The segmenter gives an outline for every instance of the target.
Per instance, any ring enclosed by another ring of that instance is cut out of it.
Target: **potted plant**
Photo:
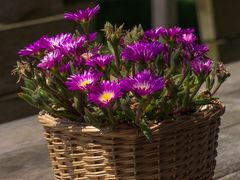
[[[127,31],[123,29],[123,25],[116,27],[107,22],[103,30],[107,41],[102,44],[96,40],[97,34],[89,32],[89,24],[92,19],[99,11],[101,7],[96,7],[65,14],[65,18],[80,23],[84,32],[83,34],[77,31],[75,34],[65,33],[52,37],[44,36],[39,40],[28,46],[19,52],[21,59],[14,70],[23,82],[22,91],[19,96],[33,106],[40,109],[39,119],[44,127],[54,174],[57,179],[121,179],[125,180],[136,179],[211,179],[214,173],[217,141],[220,121],[220,117],[225,111],[224,105],[214,96],[216,92],[229,75],[229,73],[220,62],[211,60],[207,55],[208,47],[199,43],[193,29],[169,28],[160,27],[143,32],[141,25]],[[205,86],[205,90],[199,91]]]

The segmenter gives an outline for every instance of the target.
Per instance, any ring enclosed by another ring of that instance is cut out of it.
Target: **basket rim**
[[[47,113],[39,113],[38,118],[40,122],[44,127],[53,128],[61,130],[65,130],[74,133],[74,132],[88,134],[106,136],[120,137],[122,136],[135,137],[140,135],[138,128],[133,128],[133,126],[127,125],[121,125],[114,131],[110,128],[105,127],[100,129],[90,125],[86,123],[80,123],[72,121],[65,119],[54,117]],[[225,110],[225,105],[221,101],[217,101],[212,104],[204,106],[197,111],[189,115],[179,116],[177,119],[173,120],[166,119],[156,124],[150,124],[150,128],[153,134],[162,131],[171,127],[178,129],[177,126],[182,127],[189,128],[198,124],[206,123],[214,119],[218,119],[224,114]]]

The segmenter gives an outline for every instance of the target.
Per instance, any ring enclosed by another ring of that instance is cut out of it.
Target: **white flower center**
[[[135,88],[143,90],[146,90],[150,88],[150,87],[149,83],[144,82],[142,83],[138,83],[134,85],[134,89]]]

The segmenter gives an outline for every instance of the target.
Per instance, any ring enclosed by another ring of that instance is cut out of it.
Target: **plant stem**
[[[139,105],[136,113],[135,124],[139,125],[139,121],[142,114],[143,108],[143,103],[140,103]]]
[[[120,58],[118,49],[118,45],[112,45],[114,53],[114,54],[116,61],[116,66],[118,69],[119,71],[120,65]]]
[[[184,90],[185,95],[183,103],[183,105],[185,108],[188,104],[190,90],[189,83],[190,76],[188,72],[186,78],[186,84]]]
[[[167,72],[166,74],[166,78],[169,78],[172,74],[174,72],[175,68],[171,67],[170,68]]]
[[[115,120],[112,114],[111,107],[108,107],[107,110],[108,117],[110,120],[113,126],[113,128],[116,124]]]
[[[191,94],[190,98],[188,102],[190,103],[201,87],[204,81],[200,79],[199,82],[193,91],[192,96]]]
[[[219,81],[217,85],[211,94],[212,97],[218,90],[221,86],[223,84],[220,82]]]
[[[188,70],[186,70],[186,66],[184,64],[183,67],[182,74],[183,74],[181,79],[179,81],[176,86],[178,87],[182,86],[181,85],[184,81],[188,73]]]
[[[86,23],[81,24],[84,32],[86,35],[88,41],[89,39],[89,23],[88,22]]]
[[[150,103],[152,98],[150,97],[149,96],[147,100],[142,100],[142,101],[139,105],[136,113],[136,117],[135,122],[138,126],[140,123],[140,119],[143,113],[145,108],[149,103],[149,101]]]
[[[135,76],[135,63],[132,63],[132,76]]]

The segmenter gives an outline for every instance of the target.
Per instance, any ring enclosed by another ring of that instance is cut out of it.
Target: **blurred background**
[[[27,44],[38,39],[44,34],[53,35],[62,32],[73,32],[81,27],[77,24],[63,19],[63,13],[94,6],[99,3],[101,7],[101,11],[98,15],[93,24],[93,29],[102,29],[105,21],[109,21],[114,24],[119,24],[125,23],[125,28],[130,28],[134,25],[141,24],[146,30],[158,26],[168,26],[166,27],[179,26],[185,28],[195,28],[202,42],[207,43],[211,49],[209,56],[215,59],[219,59],[227,63],[240,59],[240,25],[236,23],[239,17],[238,12],[240,0],[145,0],[52,0],[43,0],[39,1],[27,0],[12,0],[10,1],[0,0],[1,5],[0,10],[0,87],[0,123],[28,116],[38,112],[18,98],[16,94],[19,90],[19,85],[16,84],[17,78],[9,75],[18,58],[17,52]]]

